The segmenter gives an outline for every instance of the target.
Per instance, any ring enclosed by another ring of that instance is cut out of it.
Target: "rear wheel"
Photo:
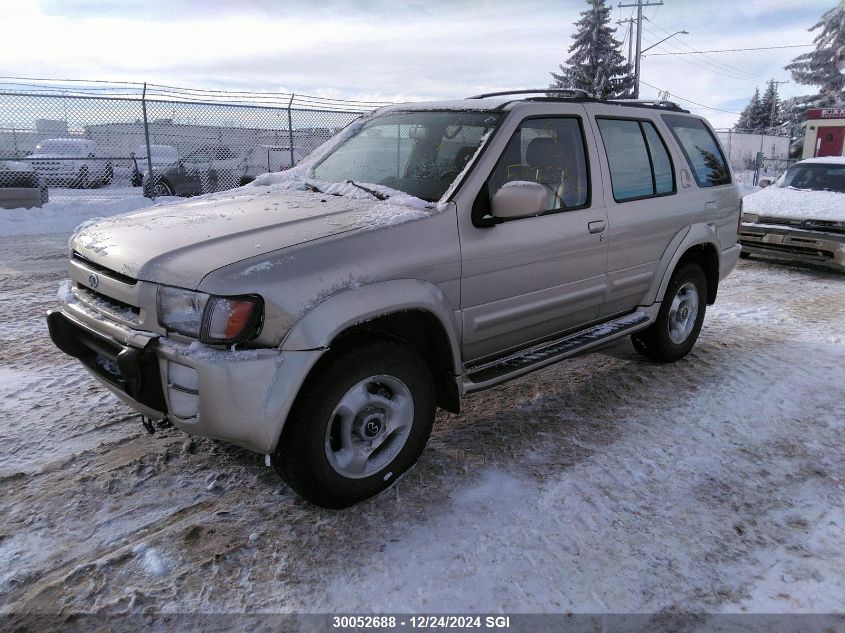
[[[332,508],[346,507],[372,496],[387,488],[418,459],[429,437],[435,412],[433,379],[425,360],[413,349],[392,341],[379,341],[334,353],[328,364],[306,384],[286,422],[278,447],[272,457],[273,466],[298,494],[317,505]]]
[[[707,282],[703,271],[698,264],[688,263],[677,269],[671,278],[656,320],[649,328],[632,335],[632,342],[637,351],[652,359],[667,362],[675,361],[688,354],[696,342],[705,316],[707,292]]]
[[[145,197],[152,198],[175,196],[173,189],[166,180],[158,180],[151,188],[147,182],[144,193]]]

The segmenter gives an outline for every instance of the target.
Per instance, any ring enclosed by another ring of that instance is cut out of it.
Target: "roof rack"
[[[674,102],[666,100],[652,99],[640,99],[636,100],[632,99],[613,99],[606,102],[616,105],[629,106],[648,107],[683,112],[688,114],[688,110],[683,109],[681,106]]]
[[[593,99],[594,97],[591,93],[580,89],[559,89],[547,88],[545,89],[525,89],[505,91],[487,93],[471,96],[466,99],[480,99],[498,96],[503,96],[523,94],[543,94],[556,93],[574,98],[582,98]]]

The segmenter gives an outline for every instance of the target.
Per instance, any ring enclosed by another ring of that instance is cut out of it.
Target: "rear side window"
[[[715,138],[702,121],[693,117],[665,114],[663,118],[682,150],[692,170],[698,187],[708,187],[731,184],[730,172],[723,154]]]
[[[675,193],[675,182],[672,164],[665,146],[657,131],[651,122],[646,121],[597,118],[598,124],[605,149],[611,174],[611,181],[614,198],[617,202],[623,202]]]

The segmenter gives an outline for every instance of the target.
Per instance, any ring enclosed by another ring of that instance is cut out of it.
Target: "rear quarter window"
[[[663,118],[681,149],[691,168],[698,187],[710,187],[731,184],[730,171],[724,156],[715,138],[705,124],[697,118],[685,116],[664,114]]]

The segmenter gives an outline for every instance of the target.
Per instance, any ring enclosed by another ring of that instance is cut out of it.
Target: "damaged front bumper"
[[[47,321],[51,338],[59,349],[80,361],[90,373],[128,405],[147,417],[168,420],[187,433],[228,441],[260,453],[270,453],[275,449],[286,417],[305,378],[323,350],[287,351],[265,349],[233,351],[175,342],[154,333],[132,330],[89,313],[77,303],[69,303],[48,312]]]
[[[845,234],[778,225],[742,222],[740,233],[740,240],[743,252],[788,261],[794,261],[815,264],[845,272]]]

